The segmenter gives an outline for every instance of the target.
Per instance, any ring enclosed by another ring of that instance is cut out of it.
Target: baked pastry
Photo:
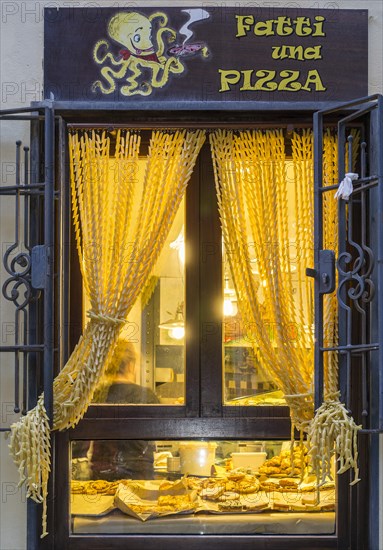
[[[309,461],[308,451],[306,445],[295,445],[291,453],[291,449],[282,451],[279,455],[275,456],[270,459],[265,461],[259,468],[259,474],[270,476],[277,475],[292,475],[301,476]]]
[[[238,471],[234,470],[228,474],[227,478],[232,481],[239,481],[245,477],[245,472]]]
[[[225,491],[225,486],[222,484],[217,484],[215,485],[209,486],[202,489],[200,493],[200,497],[203,499],[212,500],[217,500]]]
[[[237,492],[230,491],[226,491],[220,495],[218,499],[220,502],[224,502],[237,500],[240,498],[240,494]]]
[[[157,506],[157,511],[161,513],[162,512],[176,512],[186,510],[193,508],[193,504],[191,500],[189,494],[185,495],[162,495],[158,497]]]
[[[274,491],[278,491],[279,489],[279,485],[277,482],[269,481],[265,481],[260,483],[260,489],[267,492]]]
[[[171,489],[173,487],[174,483],[166,480],[162,482],[159,487],[159,491],[165,491]]]
[[[75,480],[71,482],[71,490],[72,494],[77,494],[96,495],[96,494],[113,496],[116,492],[120,481],[116,481],[110,482],[104,480],[100,480],[78,481]]]
[[[284,488],[290,488],[297,489],[298,485],[297,482],[291,479],[282,479],[279,481],[279,485]]]
[[[240,493],[244,494],[248,494],[253,493],[259,491],[260,485],[258,479],[252,476],[246,476],[246,477],[237,483],[237,491]]]
[[[197,491],[201,489],[204,480],[201,480],[200,478],[188,477],[187,477],[183,479],[186,481],[186,485],[189,490],[197,490]]]

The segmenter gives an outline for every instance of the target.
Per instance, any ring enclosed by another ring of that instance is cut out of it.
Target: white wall
[[[295,7],[325,9],[369,9],[369,94],[383,93],[383,64],[382,55],[383,33],[383,10],[381,0],[340,0],[333,2],[318,0],[306,0],[290,1],[278,0],[266,2],[241,0],[226,2],[221,0],[200,2],[190,0],[155,2],[150,0],[132,1],[117,0],[113,1],[65,1],[3,0],[0,2],[1,18],[0,48],[1,58],[0,63],[1,109],[24,106],[42,98],[43,58],[43,10],[45,6],[56,7],[82,6],[91,7],[113,6],[123,8],[145,6],[178,6],[182,7],[195,6],[215,7],[219,6],[278,7]],[[23,490],[17,488],[17,472],[8,455],[7,442],[0,438],[1,507],[0,512],[0,550],[17,550],[25,548],[26,530],[26,517],[25,494]],[[13,161],[13,145],[17,138],[28,142],[27,128],[17,124],[2,124],[0,137],[3,150],[1,154],[0,163],[2,176],[1,185],[6,185],[6,175]],[[1,353],[0,362],[0,385],[1,426],[7,426],[16,417],[11,413],[12,385],[13,376],[9,359]],[[0,239],[2,254],[5,243],[13,241],[13,227],[11,223],[9,201],[2,198],[0,207],[1,221],[1,230]],[[7,323],[13,322],[14,308],[1,299],[0,312],[0,325],[2,329],[2,344],[6,344],[7,338],[4,332]],[[4,271],[1,267],[1,285],[4,281]],[[383,505],[379,517],[383,518]],[[383,537],[379,547],[383,549]]]

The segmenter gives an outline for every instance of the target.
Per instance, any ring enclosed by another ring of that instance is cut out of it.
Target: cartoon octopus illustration
[[[147,17],[137,12],[120,12],[111,18],[108,25],[108,34],[116,42],[125,47],[119,51],[119,56],[117,60],[110,51],[110,43],[104,39],[98,41],[95,45],[93,52],[93,57],[96,63],[101,65],[108,61],[112,66],[102,66],[101,73],[106,82],[98,80],[93,83],[92,89],[95,93],[98,89],[104,94],[109,94],[114,92],[116,88],[116,80],[126,79],[126,84],[121,86],[121,94],[125,96],[141,95],[146,96],[151,94],[154,88],[162,88],[168,81],[170,73],[179,74],[183,72],[185,68],[180,58],[174,55],[168,57],[164,56],[165,46],[165,39],[168,45],[176,40],[176,32],[167,26],[168,18],[163,12],[156,12]],[[156,32],[155,41],[152,40],[152,23],[157,20],[158,28]],[[145,70],[145,75],[150,75],[149,82],[140,82],[139,79]],[[206,48],[201,48],[203,56]],[[156,52],[154,43],[158,44]]]

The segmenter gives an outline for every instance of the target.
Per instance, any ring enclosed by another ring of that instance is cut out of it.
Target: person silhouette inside
[[[152,442],[137,440],[93,440],[87,454],[90,459],[90,466],[93,479],[103,479],[109,481],[113,481],[121,479],[153,479],[153,454],[155,447]],[[158,404],[159,400],[151,389],[135,383],[136,355],[134,345],[129,341],[120,339],[115,346],[112,358],[107,367],[102,381],[95,393],[93,402],[116,404]]]

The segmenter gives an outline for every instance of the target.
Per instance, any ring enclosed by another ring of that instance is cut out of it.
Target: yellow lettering
[[[291,19],[287,17],[283,16],[281,16],[277,18],[276,23],[277,23],[276,30],[276,34],[279,36],[284,36],[291,35],[294,31],[291,25]]]
[[[236,37],[241,37],[246,36],[247,32],[250,31],[251,25],[255,24],[254,23],[254,16],[237,16],[239,15],[235,16],[237,20],[237,32]]]
[[[322,16],[316,16],[315,19],[318,22],[313,25],[315,30],[312,35],[313,36],[325,36],[325,34],[323,31],[323,24],[325,20],[326,19]]]
[[[323,30],[325,19],[323,16],[315,16],[314,21],[307,17],[299,16],[292,20],[290,17],[283,16],[279,16],[275,19],[260,21],[255,22],[255,18],[251,15],[236,15],[237,29],[236,38],[245,37],[251,30],[254,25],[253,33],[257,36],[271,36],[275,35],[282,36],[289,36],[295,33],[298,36],[304,37],[309,36],[326,36]]]
[[[308,70],[308,75],[305,83],[303,87],[302,85],[302,90],[310,91],[311,92],[312,91],[311,86],[315,86],[315,91],[324,91],[327,89],[323,84],[321,80],[320,76],[317,70],[310,70],[309,72]]]
[[[251,69],[239,71],[237,70],[227,70],[219,69],[221,86],[218,92],[223,92],[232,91],[233,87],[239,84],[240,86],[239,91],[260,91],[271,92],[276,91],[297,92],[301,90],[309,92],[323,92],[327,89],[323,84],[320,76],[317,70],[310,70],[306,73],[302,73],[298,70],[282,70],[278,73],[274,70],[259,70]]]
[[[273,91],[277,89],[278,85],[277,83],[272,81],[276,75],[276,71],[268,70],[258,70],[255,75],[260,79],[256,83],[254,89],[264,91]]]
[[[285,45],[281,46],[272,46],[272,59],[284,59],[288,58],[302,61],[304,60],[321,59],[321,46],[309,47],[305,48],[302,46],[292,46]]]
[[[317,59],[321,59],[322,58],[321,51],[322,45],[317,45],[319,46],[311,47],[307,47],[304,51],[304,59],[309,60]]]
[[[295,92],[300,90],[302,87],[301,83],[297,82],[300,75],[299,71],[285,70],[280,72],[280,75],[282,78],[281,82],[279,83],[278,90],[291,91]]]
[[[251,83],[251,77],[254,72],[254,70],[245,70],[241,71],[243,75],[243,84],[240,89],[240,91],[253,91],[257,89],[256,86],[252,86]]]
[[[254,30],[254,34],[258,36],[270,36],[274,35],[273,24],[274,24],[274,20],[268,20],[266,21],[260,21],[255,24]]]
[[[221,74],[221,87],[218,92],[225,92],[231,90],[230,85],[234,85],[238,83],[240,79],[241,75],[239,71],[233,70],[225,70],[219,69],[219,73]]]
[[[310,22],[310,19],[305,17],[298,17],[294,20],[295,26],[296,24],[295,31],[298,36],[308,36],[312,34],[312,30]]]
[[[285,46],[276,46],[272,47],[272,58],[277,59],[283,59],[288,58],[293,59],[304,60],[303,53],[303,46],[289,46],[283,45]]]
[[[286,51],[287,46],[276,46],[272,47],[272,58],[275,59],[284,59],[289,56],[288,55]]]

